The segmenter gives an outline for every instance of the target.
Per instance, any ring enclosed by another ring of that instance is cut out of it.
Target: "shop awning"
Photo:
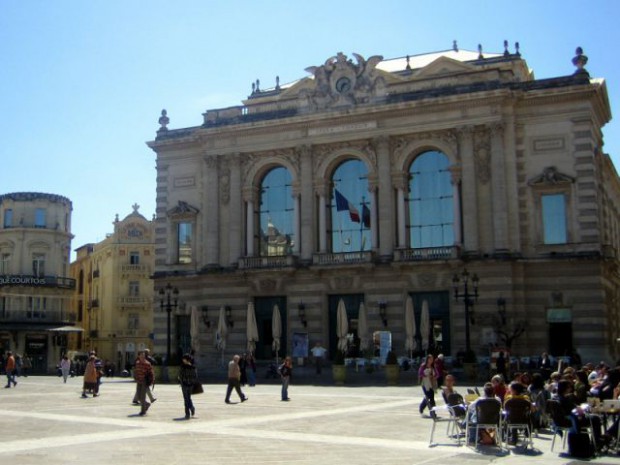
[[[76,332],[76,333],[85,331],[83,329],[83,328],[75,326],[71,326],[67,325],[68,326],[63,326],[54,328],[50,328],[49,331],[54,332],[58,332],[67,333]]]

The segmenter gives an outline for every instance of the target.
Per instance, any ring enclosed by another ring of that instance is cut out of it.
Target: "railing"
[[[127,297],[120,297],[118,301],[120,305],[129,306],[142,306],[146,304],[150,303],[150,299],[146,297],[136,296],[129,296]]]
[[[116,333],[117,336],[123,336],[128,337],[126,336],[141,337],[146,337],[150,336],[148,330],[144,329],[129,329],[127,330],[123,330]]]
[[[128,264],[126,265],[122,265],[121,268],[121,272],[126,273],[149,273],[150,271],[150,266],[145,264]]]
[[[74,323],[77,321],[77,317],[76,313],[63,310],[41,310],[19,309],[4,309],[0,311],[0,322],[43,322],[64,324],[67,323]]]
[[[394,253],[395,261],[401,261],[399,262],[410,261],[439,260],[458,259],[458,248],[454,246],[445,246],[443,247],[436,247],[413,249],[397,249]]]
[[[281,268],[294,266],[296,262],[296,257],[291,255],[284,256],[251,257],[244,257],[239,260],[239,267],[243,269],[270,268]]]
[[[313,255],[313,265],[319,265],[323,266],[348,264],[371,263],[373,259],[373,253],[370,251],[360,251],[356,252],[330,253],[319,253]]]

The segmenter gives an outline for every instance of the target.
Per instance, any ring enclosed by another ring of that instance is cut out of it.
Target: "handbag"
[[[196,380],[193,385],[192,388],[192,395],[199,394],[203,393],[204,391],[202,384],[197,380]]]

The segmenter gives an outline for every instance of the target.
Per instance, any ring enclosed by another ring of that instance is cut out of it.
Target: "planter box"
[[[385,368],[386,378],[389,386],[390,385],[397,385],[399,380],[400,368],[398,365],[386,365]]]
[[[338,385],[344,385],[346,377],[346,369],[347,369],[345,365],[332,365],[332,370],[335,384]]]

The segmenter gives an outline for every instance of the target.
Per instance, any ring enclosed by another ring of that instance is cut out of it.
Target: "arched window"
[[[408,199],[409,211],[409,239],[411,248],[422,248],[446,246],[454,246],[454,227],[453,188],[451,184],[451,174],[449,170],[449,158],[442,153],[435,151],[428,151],[420,155],[415,159],[410,168],[409,195]]]
[[[370,226],[370,206],[368,194],[368,174],[366,166],[361,160],[352,159],[344,162],[338,166],[332,177],[331,230],[331,248],[333,253],[349,252],[370,250],[372,248]]]
[[[276,167],[269,171],[263,179],[260,192],[260,256],[280,256],[292,254],[294,244],[296,239],[294,235],[294,200],[292,194],[291,175],[285,167]]]

